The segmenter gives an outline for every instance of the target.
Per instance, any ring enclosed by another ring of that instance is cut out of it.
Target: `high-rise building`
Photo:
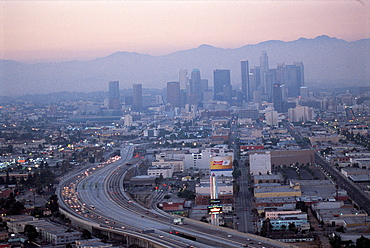
[[[266,101],[271,101],[272,95],[272,89],[275,82],[276,69],[269,69],[269,60],[266,51],[262,51],[260,58],[260,88],[262,95],[262,99]]]
[[[262,95],[262,90],[260,84],[261,86],[261,78],[260,67],[258,66],[253,67],[255,68],[250,69],[251,74],[250,79],[250,89],[252,99],[249,99],[251,100],[253,99],[254,102],[256,102],[256,99],[253,98],[255,94],[254,92],[259,91],[260,91],[260,95]]]
[[[202,85],[200,71],[199,69],[195,69],[191,71],[190,86],[190,94],[188,94],[189,96],[190,104],[196,104],[201,101],[202,101]]]
[[[267,53],[266,51],[262,51],[260,58],[260,68],[261,72],[267,72],[269,69],[269,62],[268,58]]]
[[[179,73],[179,77],[180,89],[186,89],[186,88],[188,84],[188,74],[187,70],[180,70]]]
[[[278,112],[283,112],[283,86],[279,84],[275,84],[273,87],[273,95],[272,100],[274,109]]]
[[[289,98],[290,97],[298,97],[300,94],[300,87],[304,86],[304,66],[302,62],[294,62],[294,64],[292,65],[286,65],[283,63],[278,64],[276,72],[276,83],[280,84],[284,84],[286,86]]]
[[[208,79],[201,79],[201,84],[202,92],[209,90],[208,89]]]
[[[307,87],[306,86],[302,86],[301,88],[300,86],[300,93],[301,99],[305,100],[306,99],[309,97],[309,92]]]
[[[278,125],[278,112],[273,109],[275,108],[271,107],[267,107],[265,111],[265,116],[266,124],[269,125],[273,126]]]
[[[178,82],[167,82],[167,102],[175,108],[176,107],[181,107],[180,100],[181,99],[180,94],[180,83]]]
[[[244,61],[241,61],[241,83],[243,99],[244,101],[249,102],[251,99],[250,85],[249,78],[249,64],[248,60]]]
[[[108,104],[108,108],[111,109],[120,109],[119,92],[119,81],[110,81],[109,83]]]
[[[310,121],[314,119],[314,112],[313,108],[306,106],[297,106],[294,108],[290,108],[288,111],[288,118],[289,118],[291,122],[303,122]]]
[[[230,79],[230,70],[222,69],[217,69],[213,71],[214,77],[214,99],[217,100],[224,100],[224,92],[223,92],[225,87],[223,86],[231,86]],[[227,89],[229,88],[227,87],[226,87]]]
[[[135,111],[139,112],[142,111],[143,103],[142,88],[142,84],[133,84],[133,99],[132,110]]]

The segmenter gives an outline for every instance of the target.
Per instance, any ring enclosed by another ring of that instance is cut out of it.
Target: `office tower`
[[[267,72],[269,69],[269,63],[267,53],[266,51],[262,51],[260,58],[260,68],[261,72]]]
[[[143,102],[142,89],[142,84],[133,84],[133,99],[132,110],[135,111],[139,112],[142,111]]]
[[[281,113],[283,110],[283,89],[282,85],[278,84],[275,84],[273,87],[273,96],[272,98],[273,106],[276,111]]]
[[[275,79],[276,69],[269,69],[269,62],[266,50],[261,53],[260,60],[260,90],[262,90],[262,99],[266,101],[271,101],[272,97],[272,92],[273,84],[274,86],[276,80]]]
[[[261,90],[261,86],[260,88],[261,82],[261,78],[260,67],[258,66],[256,66],[250,70],[251,74],[250,79],[250,90],[251,94],[255,94],[252,92],[258,91],[256,90]],[[252,100],[251,98],[250,100]]]
[[[209,90],[208,89],[208,79],[201,79],[201,84],[202,92]]]
[[[230,85],[231,87],[230,78],[230,70],[222,69],[217,69],[213,71],[214,77],[214,99],[217,100],[224,100],[223,97],[224,86],[226,85]]]
[[[301,87],[305,86],[304,79],[304,66],[302,62],[294,62],[293,65],[296,66],[297,80],[297,85],[298,83],[297,87],[298,95],[300,92],[299,93],[300,87]]]
[[[244,101],[249,102],[251,99],[250,87],[249,74],[249,64],[248,60],[244,61],[241,61],[241,81],[242,93],[243,97],[242,97]]]
[[[303,122],[310,121],[314,119],[314,113],[313,108],[306,106],[297,106],[294,108],[290,108],[288,111],[288,117],[291,122]]]
[[[180,102],[180,83],[178,82],[167,82],[167,103],[174,107],[173,108],[177,107],[181,107]]]
[[[307,87],[306,86],[302,86],[301,88],[300,86],[300,93],[301,99],[306,100],[308,97],[309,99],[309,92]]]
[[[184,90],[180,90],[180,107],[183,108],[184,108],[186,103],[187,103],[187,94],[186,90],[182,89]]]
[[[223,100],[229,102],[231,102],[232,98],[232,86],[230,85],[224,85],[223,88]]]
[[[294,62],[294,64],[292,65],[285,65],[284,63],[280,63],[277,65],[276,74],[276,83],[285,85],[287,89],[289,98],[290,97],[298,97],[300,94],[300,87],[304,86],[304,67],[302,62]]]
[[[266,124],[272,126],[278,125],[279,120],[278,119],[278,112],[272,107],[267,107],[265,111],[265,116]]]
[[[196,104],[200,101],[202,101],[202,88],[201,77],[199,69],[193,69],[191,73],[191,77],[189,82],[190,86],[190,91],[188,95],[189,97],[190,104]]]
[[[119,81],[110,81],[109,84],[108,108],[111,109],[120,109],[119,92]]]
[[[188,84],[188,75],[187,77],[188,73],[187,70],[180,70],[179,73],[179,77],[180,89],[186,89]]]

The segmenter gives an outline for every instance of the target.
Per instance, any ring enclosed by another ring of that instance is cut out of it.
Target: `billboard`
[[[219,199],[210,199],[209,202],[210,205],[216,205],[221,204],[221,200]]]
[[[222,213],[222,206],[214,205],[216,206],[208,206],[208,214],[218,214]]]
[[[211,157],[210,160],[210,170],[213,171],[231,171],[232,169],[232,156],[219,156],[215,157]]]

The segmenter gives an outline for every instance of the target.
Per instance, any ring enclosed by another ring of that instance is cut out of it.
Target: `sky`
[[[335,0],[325,1],[321,0],[261,1],[256,0],[224,1],[153,1],[52,1],[8,1],[0,0],[0,59],[30,63],[43,62],[57,62],[75,60],[88,60],[106,56],[118,51],[135,52],[157,56],[197,47],[202,44],[206,44],[222,48],[235,48],[270,40],[292,41],[301,38],[314,38],[321,35],[326,35],[349,41],[370,38],[370,0]]]

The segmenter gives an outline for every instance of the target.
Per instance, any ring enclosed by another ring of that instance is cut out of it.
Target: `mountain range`
[[[365,39],[348,42],[344,40],[324,35],[312,39],[301,38],[297,40],[287,42],[276,40],[272,40],[233,49],[218,48],[208,45],[201,45],[196,48],[176,52],[161,56],[155,56],[130,52],[117,52],[108,56],[86,61],[73,61],[54,63],[41,63],[29,64],[8,60],[0,60],[0,95],[6,96],[66,91],[79,92],[108,91],[108,82],[119,80],[121,88],[131,88],[133,84],[142,84],[144,88],[165,88],[167,82],[178,81],[179,70],[187,69],[189,75],[192,69],[198,68],[201,73],[201,77],[209,80],[209,85],[213,86],[213,69],[230,69],[232,86],[239,87],[241,81],[240,60],[248,60],[250,68],[258,65],[261,52],[266,51],[269,58],[269,68],[276,68],[277,63],[293,64],[296,60],[303,62],[305,69],[305,82],[308,87],[323,88],[350,86],[370,86],[370,39]]]

